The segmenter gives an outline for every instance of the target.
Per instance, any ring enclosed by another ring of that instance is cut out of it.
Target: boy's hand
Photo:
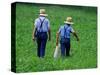
[[[51,41],[51,38],[49,36],[49,41]]]
[[[35,41],[35,37],[33,37],[32,40]]]
[[[56,46],[58,46],[58,43],[56,43]]]
[[[79,41],[79,38],[77,38],[77,41]]]
[[[56,46],[58,46],[58,43],[56,41]]]

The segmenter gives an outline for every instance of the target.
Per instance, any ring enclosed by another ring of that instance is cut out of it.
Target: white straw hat
[[[72,21],[72,17],[67,17],[65,22],[64,20],[64,23],[70,24],[74,24]]]
[[[45,9],[40,9],[40,16],[48,16],[48,13],[47,15]]]

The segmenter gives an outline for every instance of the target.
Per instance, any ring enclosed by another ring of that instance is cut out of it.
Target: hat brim
[[[64,21],[64,23],[69,24],[75,24],[72,22]]]
[[[40,16],[48,16],[48,14],[40,14]]]

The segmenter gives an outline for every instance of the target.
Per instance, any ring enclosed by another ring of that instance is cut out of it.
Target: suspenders
[[[66,29],[64,25],[64,27],[64,38],[67,38],[66,34],[67,36],[66,30],[69,28],[67,27]]]
[[[44,31],[42,30],[42,26],[45,19],[44,17],[43,21],[39,18],[41,25],[40,24],[40,28],[41,29],[37,30],[37,27],[34,35],[36,38],[38,36],[38,32]]]
[[[45,19],[44,17],[43,21],[39,18],[41,25],[40,26],[40,30],[38,31],[43,31],[42,27],[43,25],[43,23]]]

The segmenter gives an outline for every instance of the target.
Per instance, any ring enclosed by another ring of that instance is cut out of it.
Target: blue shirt
[[[50,28],[50,23],[49,20],[43,16],[40,16],[40,17],[36,19],[34,25],[35,25],[35,27],[37,28],[37,31],[39,31],[39,32],[48,32],[48,29]],[[40,27],[41,26],[41,21],[43,21],[42,27]],[[39,19],[39,18],[41,18]],[[41,21],[40,20],[41,19]],[[45,19],[45,20],[44,20]],[[44,21],[43,20],[44,20]]]
[[[65,24],[64,26],[61,26],[58,32],[60,33],[60,38],[65,38],[63,37],[67,38],[70,38],[70,33],[75,31],[73,29],[72,27]]]

